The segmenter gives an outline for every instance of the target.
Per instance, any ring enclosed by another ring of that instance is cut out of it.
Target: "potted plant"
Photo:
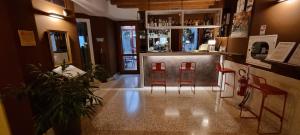
[[[96,65],[95,70],[94,68],[94,73],[93,73],[95,78],[100,81],[105,83],[106,81],[107,83],[107,79],[108,79],[110,75],[109,74],[103,65]]]
[[[76,77],[72,78],[62,77],[64,76],[49,71],[43,72],[39,67],[32,65],[29,66],[30,79],[30,83],[29,83],[23,87],[19,88],[18,97],[19,95],[28,97],[31,103],[33,113],[33,117],[35,121],[35,125],[36,133],[38,135],[45,133],[48,129],[53,128],[56,135],[80,135],[81,130],[80,125],[80,120],[82,116],[86,116],[91,117],[95,111],[96,105],[102,104],[102,98],[94,95],[89,84],[90,75]]]

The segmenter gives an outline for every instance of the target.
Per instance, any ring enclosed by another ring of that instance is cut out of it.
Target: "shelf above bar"
[[[170,26],[156,27],[148,27],[145,29],[158,29],[156,30],[163,29],[185,29],[192,28],[207,29],[219,28],[222,26],[216,25],[201,25],[197,26]]]

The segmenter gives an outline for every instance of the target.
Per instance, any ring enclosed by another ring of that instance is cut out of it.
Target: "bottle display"
[[[167,17],[163,18],[155,17],[157,18],[153,17],[150,17],[148,21],[148,26],[151,27],[159,27],[174,26],[179,26],[181,25],[179,21],[174,20],[174,18],[172,17]]]
[[[149,46],[148,51],[155,52],[164,52],[169,51],[171,42],[170,43],[171,37],[171,30],[149,30],[148,33]]]

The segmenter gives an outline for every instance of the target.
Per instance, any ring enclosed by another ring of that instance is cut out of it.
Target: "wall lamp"
[[[58,14],[54,13],[49,13],[49,16],[55,18],[60,19],[64,19],[64,17]]]
[[[292,0],[276,0],[279,2],[283,2],[290,1],[294,1]]]

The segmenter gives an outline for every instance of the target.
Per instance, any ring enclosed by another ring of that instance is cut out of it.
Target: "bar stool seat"
[[[155,63],[152,63],[151,66],[150,80],[151,88],[151,94],[153,90],[153,86],[164,86],[165,88],[165,94],[166,92],[166,75],[167,77],[166,68],[166,64],[163,62],[159,62]],[[155,75],[157,75],[159,76],[155,78]]]
[[[193,94],[195,94],[195,89],[196,82],[195,78],[196,68],[196,63],[194,62],[182,62],[179,68],[179,86],[178,93],[180,94],[181,87],[184,86],[192,86],[194,89],[193,91],[192,89]],[[186,78],[184,78],[184,73],[185,73],[189,76]]]
[[[220,98],[230,98],[234,97],[235,91],[235,78],[236,74],[235,70],[227,68],[223,68],[225,67],[223,65],[222,67],[220,63],[216,63],[216,71],[219,73],[221,73],[221,86],[217,86],[221,89],[219,90],[213,90],[213,85],[212,87],[212,91],[215,92],[219,92],[220,94]],[[225,91],[225,86],[223,91],[222,89],[223,83],[223,81],[225,81],[224,83],[226,85],[230,87],[232,87],[232,95],[230,96],[222,96],[222,91],[223,93]],[[233,84],[228,83],[227,80],[227,74],[233,74],[233,78],[234,80]],[[225,80],[223,79],[223,77],[225,74]]]

